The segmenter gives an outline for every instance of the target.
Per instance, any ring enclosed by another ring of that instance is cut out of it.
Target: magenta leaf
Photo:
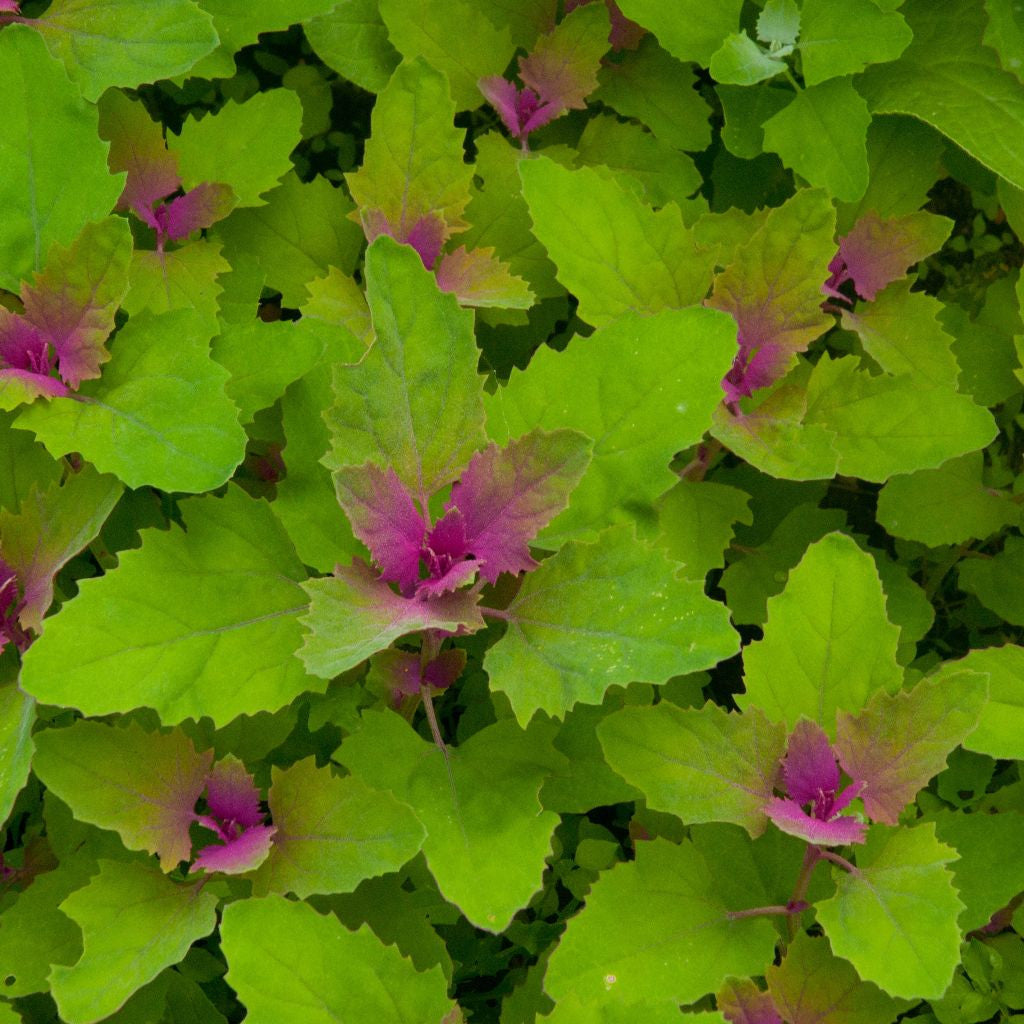
[[[345,468],[335,474],[335,486],[339,501],[349,520],[356,537],[366,545],[385,580],[396,582],[404,592],[414,587],[419,578],[419,564],[428,524],[393,469],[381,470],[370,462],[360,467]]]
[[[531,54],[519,59],[520,77],[525,84],[523,90],[499,76],[489,76],[479,80],[478,85],[483,95],[498,113],[512,137],[522,141],[525,149],[528,135],[571,109],[585,109],[587,96],[597,87],[600,61],[608,47],[609,19],[607,11],[598,4],[571,9],[553,30],[539,38]]]
[[[401,223],[395,226],[382,211],[377,209],[365,209],[360,213],[367,241],[371,242],[381,235],[386,235],[415,249],[427,269],[433,270],[449,233],[449,229],[443,217],[434,213],[424,214],[410,224]]]
[[[0,0],[0,13],[5,13],[20,14],[20,8],[17,0]]]
[[[872,209],[857,221],[852,230],[840,240],[838,253],[828,267],[833,273],[822,289],[826,294],[842,297],[837,288],[846,281],[852,281],[858,295],[870,301],[889,284],[905,276],[908,268],[941,247],[948,235],[952,225],[947,219],[922,211],[884,220]]]
[[[29,402],[40,396],[56,397],[69,395],[69,389],[53,375],[56,367],[56,354],[42,333],[23,317],[0,306],[0,392],[3,396],[3,406],[12,408],[24,402]]]
[[[473,457],[461,477],[453,486],[448,509],[459,509],[465,522],[465,550],[483,563],[481,573],[492,584],[502,572],[517,573],[534,568],[537,564],[529,553],[528,543],[568,504],[569,496],[589,464],[592,444],[588,438],[572,430],[548,432],[535,430],[500,449],[492,443]]]
[[[814,844],[831,845],[844,845],[864,842],[866,825],[851,817],[838,817],[832,820],[825,820],[809,815],[796,801],[773,798],[766,807],[766,814],[780,830]]]
[[[114,317],[128,286],[128,266],[131,252],[128,225],[122,218],[109,218],[98,223],[87,225],[69,248],[55,245],[51,248],[45,269],[31,285],[22,285],[21,294],[25,309],[24,318],[53,348],[60,377],[74,390],[82,380],[99,377],[101,364],[111,357],[104,344],[114,327]]]
[[[175,241],[182,240],[195,231],[206,228],[227,216],[234,207],[237,200],[233,191],[229,185],[203,183],[188,192],[155,209],[152,213],[160,239],[168,238]]]
[[[259,805],[259,792],[242,762],[232,757],[226,757],[215,765],[207,781],[206,798],[211,814],[222,820],[236,823],[244,827],[260,824],[264,818]]]
[[[208,813],[194,816],[194,820],[216,836],[216,841],[203,847],[194,862],[191,871],[206,870],[235,874],[254,869],[266,859],[276,828],[265,824],[259,801],[259,792],[243,763],[231,755],[216,764],[206,780],[206,801]]]
[[[367,681],[368,685],[385,693],[392,707],[400,709],[410,700],[414,706],[419,702],[421,686],[424,682],[435,690],[445,689],[458,679],[466,665],[466,652],[459,648],[453,648],[442,652],[422,670],[422,656],[418,653],[389,649],[381,652],[372,659]]]
[[[614,51],[635,50],[648,30],[626,17],[614,0],[604,0],[609,13],[611,25],[609,36],[609,42]],[[566,14],[594,0],[566,0],[565,7]]]
[[[819,724],[806,719],[799,719],[790,735],[787,752],[782,765],[783,779],[790,799],[772,798],[765,809],[766,815],[783,831],[815,844],[838,845],[864,841],[866,825],[851,817],[841,817],[840,812],[863,791],[865,783],[858,781],[839,792],[840,774],[833,749]],[[810,803],[810,813],[803,808]]]
[[[228,874],[237,874],[256,869],[268,856],[276,830],[273,826],[257,825],[246,829],[224,843],[213,843],[203,848],[193,863],[190,874],[200,870],[217,871]]]
[[[14,645],[20,652],[28,646],[29,638],[19,624],[19,613],[23,604],[20,595],[20,586],[16,572],[0,557],[0,652],[9,643]]]

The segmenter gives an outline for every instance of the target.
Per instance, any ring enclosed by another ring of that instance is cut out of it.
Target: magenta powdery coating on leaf
[[[512,137],[523,140],[531,133],[558,117],[562,109],[558,102],[542,101],[536,92],[528,88],[519,89],[515,84],[499,76],[489,76],[480,80],[478,86],[485,98],[496,111]]]
[[[381,210],[371,209],[361,212],[364,233],[368,242],[372,243],[378,236],[385,235],[414,248],[429,271],[434,269],[448,235],[448,228],[443,218],[433,213],[424,215],[408,226],[393,224]]]
[[[14,0],[0,0],[0,14],[7,13],[20,14],[19,3]]]
[[[167,240],[180,241],[195,231],[209,227],[226,216],[235,205],[235,196],[230,186],[204,183],[152,210],[136,211],[157,232],[158,248],[162,249]]]
[[[766,814],[781,830],[815,844],[838,845],[864,841],[866,826],[854,818],[840,816],[842,811],[864,790],[864,783],[856,781],[839,793],[840,775],[835,754],[824,731],[815,723],[802,718],[796,725],[791,735],[782,768],[788,799],[773,798],[765,808]],[[811,804],[810,813],[803,808]]]
[[[767,386],[783,375],[788,365],[790,355],[785,349],[769,342],[764,343],[755,335],[751,337],[752,332],[740,330],[737,337],[739,348],[731,368],[721,383],[728,402],[734,403],[745,397],[752,395],[754,391]]]
[[[15,571],[0,557],[0,652],[10,642],[20,650],[27,648],[28,638],[17,619],[24,602],[19,597],[19,581]]]
[[[215,765],[207,780],[206,791],[207,814],[194,814],[194,820],[217,836],[217,841],[204,847],[194,861],[191,871],[205,870],[238,873],[250,870],[259,865],[267,856],[276,828],[265,824],[259,800],[259,793],[243,764],[234,758],[226,758]]]
[[[69,395],[69,389],[53,375],[56,365],[56,353],[42,332],[22,316],[0,307],[0,383],[4,378],[17,379],[23,382],[32,393],[52,397]]]

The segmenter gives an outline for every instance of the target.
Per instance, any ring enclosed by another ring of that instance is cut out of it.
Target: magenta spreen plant
[[[1022,750],[1021,285],[1024,174],[1020,35],[1008,2],[732,0],[691,10],[669,0],[267,4],[231,11],[211,0],[0,0],[0,206],[0,1019],[26,1022],[359,1020],[523,1024],[642,1020],[788,1024],[1009,1019],[1024,1009],[1020,781]]]

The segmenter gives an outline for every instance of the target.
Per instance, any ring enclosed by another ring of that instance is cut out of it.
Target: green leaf
[[[768,0],[757,20],[757,37],[760,41],[770,44],[774,47],[792,47],[800,34],[801,22],[800,9],[794,0]]]
[[[622,115],[641,120],[659,140],[675,149],[696,152],[706,148],[711,139],[710,107],[695,88],[696,76],[693,66],[677,59],[659,46],[653,36],[647,34],[635,52],[625,54],[620,62],[606,64],[599,72],[600,87],[593,97]],[[713,13],[705,11],[690,27],[706,23]]]
[[[837,76],[856,74],[869,65],[896,60],[912,41],[913,34],[903,17],[895,11],[883,11],[870,0],[851,0],[840,10],[826,0],[804,0],[801,18],[801,36],[799,46],[803,76],[807,85],[812,86]]]
[[[212,16],[213,25],[219,39],[219,46],[192,70],[192,76],[204,78],[231,78],[236,72],[233,55],[245,46],[257,43],[259,34],[266,32],[281,32],[291,25],[329,12],[338,5],[339,0],[291,0],[285,6],[274,0],[197,0],[201,8]]]
[[[0,220],[0,249],[5,254],[0,269],[0,288],[17,293],[20,281],[41,268],[52,244],[70,245],[88,223],[104,218],[118,201],[125,176],[110,174],[107,167],[107,145],[98,138],[98,115],[95,107],[83,101],[60,64],[51,59],[37,32],[14,23],[0,31],[0,81],[4,82],[5,109],[4,130],[0,138],[0,207],[5,212]],[[74,152],[74,188],[68,188],[67,153]]]
[[[81,719],[66,729],[45,729],[37,734],[34,770],[47,787],[68,804],[78,819],[104,828],[117,830],[127,848],[157,854],[165,872],[190,858],[191,846],[189,827],[194,817],[194,805],[204,790],[213,758],[212,750],[198,755],[191,741],[180,729],[169,733],[148,733],[132,721],[120,728]]]
[[[898,829],[877,825],[870,829],[865,846],[858,850],[856,875],[833,868],[838,887],[835,896],[817,904],[817,916],[836,955],[851,962],[862,979],[873,983],[892,996],[935,999],[947,989],[960,958],[960,933],[955,920],[964,906],[957,896],[947,864],[956,859],[956,852],[937,840],[933,823],[910,829]]]
[[[286,440],[283,456],[287,470],[285,478],[278,482],[274,509],[293,543],[302,562],[324,572],[330,572],[335,565],[349,562],[361,549],[338,502],[330,473],[319,461],[328,449],[329,435],[321,414],[332,402],[331,376],[332,368],[326,361],[290,386],[282,399],[282,424]],[[335,362],[354,362],[357,355],[351,352],[335,353]]]
[[[27,781],[34,750],[32,730],[36,720],[35,702],[20,689],[17,679],[16,660],[10,651],[1,663],[3,670],[0,680],[0,764],[5,765],[0,775],[0,825],[8,818],[16,798]]]
[[[463,160],[463,131],[453,125],[456,108],[451,98],[447,78],[421,59],[405,61],[394,73],[374,106],[371,137],[367,140],[363,162],[358,171],[346,175],[347,184],[367,227],[371,213],[385,218],[397,239],[405,240],[421,218],[436,215],[445,225],[444,237],[467,225],[460,217],[470,198],[470,183],[475,168]]]
[[[771,723],[755,708],[745,714],[728,714],[710,703],[699,709],[681,709],[665,701],[653,707],[625,707],[599,724],[598,735],[610,766],[643,792],[651,809],[674,814],[688,823],[727,822],[742,826],[753,838],[763,833],[768,823],[764,811],[778,782],[780,761],[786,750],[786,729],[781,725]]]
[[[217,241],[196,241],[169,252],[136,250],[133,254],[130,272],[130,289],[124,300],[124,309],[132,316],[144,311],[157,314],[172,310],[193,308],[203,316],[207,323],[215,324],[218,311],[218,299],[222,290],[217,277],[230,271],[232,266],[221,256],[221,246]]]
[[[265,206],[236,210],[230,217],[216,225],[214,232],[224,243],[224,256],[235,266],[241,256],[255,255],[270,287],[280,291],[285,305],[300,306],[309,293],[308,285],[331,268],[340,268],[344,274],[352,274],[362,246],[363,236],[358,226],[346,218],[354,206],[343,190],[332,186],[325,178],[319,176],[306,185],[293,173],[288,173],[281,184],[266,195]]]
[[[837,233],[844,236],[860,218],[873,210],[882,220],[916,212],[928,201],[928,193],[940,175],[939,163],[946,141],[933,129],[914,118],[899,116],[876,116],[869,127],[867,135],[867,150],[869,169],[868,189],[857,203],[841,205],[838,212]]]
[[[318,769],[311,757],[282,770],[274,766],[268,800],[275,833],[269,856],[254,875],[254,894],[293,892],[302,899],[314,893],[352,892],[364,879],[398,869],[418,852],[425,838],[424,828],[407,807],[385,793],[371,789],[358,777],[337,778],[328,766]]]
[[[983,38],[984,44],[994,49],[999,54],[1001,66],[1024,83],[1024,21],[1021,17],[1021,10],[1010,0],[985,0],[985,6],[988,22]]]
[[[713,5],[702,4],[697,0],[622,0],[619,6],[626,16],[647,28],[657,36],[662,45],[680,61],[692,61],[706,66],[726,35],[735,30],[739,22],[742,0],[724,0]]]
[[[619,174],[625,174],[635,178],[642,188],[642,195],[651,205],[660,207],[671,201],[681,206],[701,187],[702,178],[691,158],[663,140],[632,122],[623,122],[610,113],[596,117],[589,121],[577,145],[579,165],[604,165]]]
[[[255,501],[234,487],[223,498],[205,497],[181,505],[188,532],[145,532],[141,550],[122,552],[118,570],[104,578],[82,581],[79,596],[61,609],[62,630],[50,630],[27,652],[22,673],[23,688],[47,703],[76,707],[89,715],[101,715],[142,706],[154,707],[165,724],[206,715],[222,726],[240,714],[279,709],[305,690],[322,690],[322,684],[306,675],[293,655],[300,642],[298,615],[308,603],[298,584],[307,574],[268,505]]]
[[[501,444],[538,426],[549,431],[568,427],[595,439],[592,463],[571,497],[569,508],[552,521],[540,541],[553,546],[567,538],[590,538],[611,521],[629,518],[631,513],[643,513],[676,477],[668,468],[675,453],[700,440],[723,396],[720,383],[735,354],[734,326],[728,317],[700,308],[663,311],[652,316],[624,315],[589,338],[577,338],[563,353],[544,346],[533,356],[528,371],[513,374],[507,386],[485,398],[490,435]]]
[[[494,131],[476,139],[477,158],[472,170],[483,182],[482,186],[473,186],[471,199],[465,210],[465,219],[470,226],[457,239],[469,248],[492,247],[500,258],[508,263],[512,272],[526,280],[537,298],[548,298],[561,295],[565,292],[555,279],[556,271],[543,247],[532,234],[529,211],[522,195],[518,169],[521,154],[508,144],[508,140]]]
[[[912,1003],[891,998],[872,984],[861,980],[851,965],[833,954],[826,939],[800,932],[779,965],[769,965],[765,973],[770,997],[785,1020],[800,1024],[823,1022],[830,1024],[889,1024]]]
[[[346,328],[330,324],[312,317],[304,317],[297,322],[281,321],[264,323],[255,317],[250,323],[230,325],[213,341],[213,357],[232,374],[226,388],[227,394],[241,410],[243,422],[250,423],[257,412],[274,404],[290,384],[319,366],[330,366],[337,362],[356,362],[364,352],[364,347]]]
[[[729,151],[740,158],[752,160],[764,151],[764,123],[792,101],[794,93],[788,88],[773,88],[769,86],[759,89],[733,85],[719,85],[716,90],[723,107],[725,123],[722,129],[722,141]]]
[[[34,487],[39,492],[61,481],[63,467],[48,454],[44,447],[34,440],[29,432],[14,430],[10,425],[14,416],[0,412],[0,430],[4,438],[4,444],[0,450],[0,508],[16,513]]]
[[[290,153],[301,140],[301,103],[296,94],[285,88],[257,94],[243,104],[230,102],[215,114],[208,114],[201,121],[186,120],[179,137],[169,137],[169,147],[178,157],[179,168],[184,188],[190,189],[205,181],[230,184],[241,207],[258,206],[266,202],[261,196],[277,186],[280,180],[291,168]]]
[[[56,482],[45,490],[30,490],[17,514],[0,509],[0,536],[2,540],[4,561],[17,572],[22,591],[23,606],[17,615],[23,627],[40,633],[44,618],[53,600],[54,578],[60,569],[95,538],[121,495],[123,488],[115,478],[98,474],[92,467],[86,466],[60,486]]]
[[[960,855],[953,867],[954,882],[960,898],[965,905],[958,922],[960,929],[965,932],[984,927],[995,913],[1010,903],[1024,888],[1024,862],[1017,854],[1024,842],[1024,815],[1008,811],[997,814],[943,812],[935,817],[936,834],[941,841],[955,848]]]
[[[672,676],[707,668],[736,652],[738,638],[729,625],[726,608],[704,597],[702,584],[673,577],[674,565],[659,551],[637,541],[628,526],[607,530],[594,545],[571,542],[527,576],[514,600],[500,616],[508,621],[508,632],[484,660],[493,687],[507,694],[518,719],[526,723],[538,709],[561,718],[576,702],[600,703],[609,685],[634,681],[661,683]]]
[[[453,591],[429,600],[403,597],[396,593],[366,564],[355,560],[350,567],[337,567],[333,576],[310,581],[302,586],[310,600],[308,613],[301,622],[308,628],[305,642],[298,654],[309,673],[329,680],[353,667],[405,635],[427,629],[476,631],[484,625],[477,604],[478,597],[467,591]]]
[[[395,947],[422,972],[438,964],[450,980],[454,966],[445,944],[435,929],[434,924],[453,924],[461,918],[460,912],[442,897],[422,858],[418,857],[403,871],[365,880],[353,893],[336,896],[329,901],[331,909],[347,927],[354,930],[364,923],[370,926],[382,943]]]
[[[566,714],[554,742],[555,749],[566,755],[567,759],[562,770],[549,776],[541,791],[541,802],[545,809],[559,812],[584,814],[594,807],[626,802],[642,798],[642,793],[623,779],[608,766],[596,733],[596,726],[623,703],[610,697],[601,706],[578,704]]]
[[[304,25],[307,38],[319,57],[330,67],[365,90],[379,94],[384,88],[402,58],[389,41],[387,29],[381,17],[377,0],[349,0],[328,13],[317,17]]]
[[[761,708],[773,721],[784,721],[791,729],[802,716],[816,722],[834,738],[836,711],[859,712],[876,692],[899,688],[903,675],[895,656],[900,631],[886,617],[885,598],[873,559],[844,534],[832,533],[811,545],[798,566],[790,574],[784,592],[768,601],[768,616],[763,639],[747,646],[744,651],[746,695],[738,698],[741,707]]]
[[[1002,551],[991,557],[961,561],[958,565],[960,588],[976,596],[981,603],[1007,621],[1015,625],[1024,625],[1024,545],[1024,538],[1013,535],[1006,538]]]
[[[867,784],[862,797],[866,813],[873,820],[896,825],[904,808],[929,781],[946,767],[947,757],[974,728],[987,698],[988,684],[984,675],[970,671],[923,680],[911,691],[901,691],[895,694],[877,693],[857,716],[839,711],[836,727],[836,749],[843,768],[851,778]]]
[[[867,480],[883,482],[891,476],[936,467],[953,457],[985,447],[999,432],[990,413],[948,386],[926,386],[914,376],[873,376],[857,367],[855,358],[833,359],[827,356],[817,363],[808,385],[808,409],[805,423],[823,426],[835,435],[834,443],[839,453],[839,472]]]
[[[379,0],[380,14],[387,27],[391,43],[408,60],[421,56],[449,79],[456,110],[476,109],[484,101],[477,84],[480,78],[503,73],[515,49],[508,27],[495,25],[482,7],[467,0],[422,0],[414,9],[400,0]]]
[[[735,523],[740,522],[748,525],[753,522],[753,515],[749,508],[749,496],[736,488],[712,482],[682,479],[659,499],[656,504],[660,531],[658,541],[672,559],[683,564],[685,577],[702,580],[710,570],[723,567],[725,559],[724,552],[732,542]]]
[[[655,212],[615,180],[586,167],[570,171],[542,156],[520,162],[523,188],[536,233],[559,269],[559,279],[580,301],[580,317],[596,326],[604,326],[625,312],[647,313],[699,304],[709,287],[712,268],[697,250],[690,232],[683,224],[679,209],[672,203]]]
[[[226,979],[246,1008],[249,1024],[333,1024],[343,1020],[364,1021],[440,1022],[452,1006],[447,996],[447,981],[439,966],[421,974],[395,949],[383,946],[367,927],[351,933],[332,915],[321,916],[308,905],[275,896],[237,901],[225,908],[221,928],[223,948],[229,967]]]
[[[842,312],[842,326],[859,336],[866,352],[889,374],[911,374],[927,385],[948,385],[956,388],[960,369],[951,348],[953,338],[943,330],[938,318],[942,305],[937,299],[922,292],[910,292],[911,281],[895,281],[881,292],[872,302],[858,302],[856,309]]]
[[[1015,759],[1024,758],[1024,692],[1020,682],[1024,677],[1024,647],[1008,645],[976,649],[960,660],[945,662],[936,674],[942,679],[966,671],[989,674],[989,701],[981,710],[978,726],[962,743],[967,749],[984,753],[996,758]]]
[[[209,17],[190,0],[148,0],[112,5],[104,0],[56,0],[47,9],[43,17],[31,23],[41,33],[51,53],[66,64],[68,74],[87,100],[96,101],[109,86],[133,87],[182,74],[217,46],[217,37]]]
[[[82,955],[82,937],[79,927],[57,907],[75,889],[87,883],[89,871],[96,871],[95,862],[87,855],[63,860],[57,867],[33,878],[31,886],[18,893],[17,900],[0,914],[0,963],[4,964],[4,995],[10,999],[49,991],[51,965],[71,965]],[[19,1016],[12,1024],[23,1024]]]
[[[789,573],[800,561],[809,545],[845,525],[846,515],[839,509],[820,509],[815,504],[795,504],[791,498],[789,503],[796,505],[782,519],[769,538],[760,543],[757,548],[733,560],[721,577],[721,585],[725,591],[734,623],[763,625],[767,618],[767,599],[783,591]],[[755,524],[759,523],[761,514],[755,505]],[[784,502],[789,495],[781,497]]]
[[[219,486],[228,479],[244,455],[245,437],[234,405],[223,391],[227,373],[209,358],[209,340],[212,328],[194,311],[185,309],[154,316],[145,313],[133,318],[118,334],[115,354],[99,380],[84,383],[77,396],[36,403],[21,413],[16,424],[33,431],[56,458],[77,450],[104,472],[111,471],[132,488],[147,484],[171,491],[200,492]],[[180,411],[187,408],[190,416],[183,418]]]
[[[917,541],[935,547],[946,544],[961,544],[973,539],[984,540],[1008,526],[1020,526],[1022,509],[1007,493],[985,486],[983,479],[984,457],[980,451],[948,461],[939,468],[891,478],[879,494],[877,513],[879,523],[893,536]]]
[[[425,509],[430,496],[457,477],[475,450],[484,446],[482,380],[476,370],[478,356],[473,331],[473,314],[459,308],[454,297],[441,292],[414,249],[384,237],[375,241],[366,254],[367,295],[378,340],[357,367],[338,367],[335,376],[335,404],[324,416],[332,436],[332,449],[324,461],[332,470],[369,461],[392,468]]]
[[[535,723],[525,731],[507,718],[483,729],[457,747],[448,749],[449,776],[442,753],[418,736],[400,717],[390,712],[364,712],[362,729],[347,738],[335,756],[356,776],[392,791],[396,798],[410,805],[428,831],[422,850],[443,894],[458,906],[475,926],[500,933],[539,888],[558,815],[540,809],[538,794],[545,777],[563,767],[564,758],[550,746],[554,730],[550,723]],[[382,762],[380,750],[389,752]]]
[[[121,1007],[130,995],[157,976],[166,967],[179,962],[193,942],[209,934],[216,925],[217,896],[198,885],[183,885],[170,881],[159,870],[144,864],[100,861],[100,873],[84,888],[76,891],[61,904],[61,909],[82,928],[84,949],[81,959],[72,967],[56,965],[51,974],[52,991],[62,1018],[70,1024],[93,1024]]]
[[[751,86],[770,79],[788,69],[784,60],[771,56],[745,33],[731,33],[724,41],[722,45],[712,56],[709,63],[710,74],[717,82],[740,86]]]
[[[711,433],[717,440],[760,471],[785,480],[804,481],[832,478],[837,470],[838,455],[833,445],[835,434],[820,425],[804,423],[807,404],[806,385],[811,372],[811,365],[797,357],[796,366],[782,379],[744,403],[744,408],[737,416],[725,403],[716,409]],[[787,352],[786,343],[792,339],[784,336],[773,357],[784,365],[794,356]],[[755,325],[761,311],[749,311]],[[740,334],[744,341],[748,335]]]
[[[907,0],[901,11],[913,31],[914,40],[897,62],[867,69],[857,83],[874,113],[902,113],[917,117],[941,131],[983,164],[1019,188],[1024,188],[1024,156],[1013,141],[1024,129],[1024,96],[1018,79],[1001,68],[996,53],[981,44],[985,21],[981,3],[943,5],[940,9],[926,0]]]
[[[766,150],[778,153],[784,165],[791,168],[812,185],[824,187],[831,197],[852,203],[862,196],[868,186],[868,167],[866,147],[866,134],[871,118],[867,105],[847,78],[836,78],[799,91],[793,101],[764,123],[764,146]]]
[[[767,921],[748,918],[729,921],[718,883],[728,865],[707,863],[689,840],[677,847],[663,839],[638,844],[637,861],[616,866],[594,886],[581,913],[573,919],[551,957],[544,988],[557,1001],[573,992],[585,1004],[669,1000],[687,1004],[718,988],[727,976],[746,976],[759,973],[770,962],[777,934]]]

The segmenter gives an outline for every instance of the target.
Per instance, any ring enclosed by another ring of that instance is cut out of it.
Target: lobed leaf
[[[427,830],[422,850],[444,896],[456,904],[474,925],[492,932],[501,932],[541,885],[545,857],[549,852],[557,815],[540,809],[538,794],[545,777],[562,766],[565,759],[550,746],[554,728],[538,721],[525,730],[506,719],[484,728],[444,756],[431,744],[423,740],[398,716],[390,712],[375,711],[364,713],[360,730],[346,738],[336,756],[356,777],[392,792],[397,799],[410,805]],[[389,751],[386,759],[379,758],[381,749]]]
[[[898,689],[903,678],[895,657],[899,631],[887,619],[884,593],[872,558],[845,535],[834,532],[810,545],[799,565],[791,571],[784,592],[768,600],[768,616],[763,639],[744,648],[746,694],[737,700],[741,707],[761,708],[771,720],[785,722],[791,729],[802,716],[818,723],[831,738],[836,736],[836,712],[859,713],[876,693]]]
[[[127,848],[158,854],[163,871],[169,871],[190,858],[191,842],[188,829],[194,817],[194,807],[204,789],[213,758],[212,750],[198,754],[191,740],[180,729],[169,733],[148,733],[132,721],[121,728],[83,719],[64,729],[46,729],[36,735],[34,770],[47,787],[69,805],[78,819],[118,832]]]
[[[632,529],[624,525],[605,532],[595,544],[570,543],[525,579],[517,595],[501,615],[509,627],[501,643],[489,651],[484,662],[493,686],[506,694],[519,721],[526,722],[540,709],[560,718],[578,702],[600,703],[609,685],[641,681],[662,683],[669,677],[709,667],[735,652],[737,636],[728,625],[725,608],[705,598],[701,584],[673,577],[674,565],[660,552],[635,540]],[[659,581],[654,591],[651,580]]]
[[[281,708],[302,692],[322,688],[293,656],[302,636],[297,615],[305,609],[306,599],[298,584],[307,574],[269,506],[248,497],[237,488],[229,488],[224,498],[209,496],[182,504],[187,532],[147,532],[141,549],[122,553],[117,571],[101,579],[83,581],[79,596],[61,610],[63,629],[48,631],[27,653],[22,672],[22,686],[43,702],[78,708],[88,715],[102,715],[143,706],[154,708],[166,724],[206,715],[221,726],[240,715]]]

